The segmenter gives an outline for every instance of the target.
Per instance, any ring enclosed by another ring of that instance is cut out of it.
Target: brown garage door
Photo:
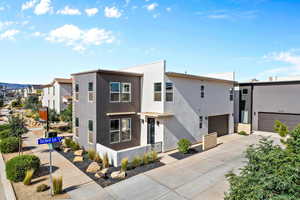
[[[273,132],[274,132],[274,124],[276,120],[278,120],[282,122],[288,126],[290,130],[294,128],[299,124],[300,124],[300,114],[294,114],[276,113],[271,113],[259,112],[258,115],[258,130],[262,131]]]
[[[217,135],[220,136],[227,135],[229,131],[228,130],[228,123],[229,115],[219,115],[217,116],[209,116],[208,119],[208,132],[210,133],[217,132]]]

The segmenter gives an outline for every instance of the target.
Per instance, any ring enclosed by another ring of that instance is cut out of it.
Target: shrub
[[[126,172],[127,170],[128,162],[128,158],[123,158],[121,162],[121,171]]]
[[[0,139],[9,138],[7,137],[11,136],[11,130],[10,129],[7,129],[0,131]]]
[[[94,160],[94,161],[100,163],[102,162],[102,160],[99,154],[97,152]]]
[[[142,164],[142,160],[139,156],[135,156],[137,157],[134,157],[131,163],[132,167],[134,168],[138,167]]]
[[[38,192],[42,192],[48,190],[50,187],[49,186],[45,184],[42,184],[40,185],[36,188],[37,193]]]
[[[102,160],[103,168],[106,169],[104,168],[109,168],[109,160],[108,155],[106,152],[105,155],[104,155]]]
[[[31,155],[20,155],[22,156],[18,156],[11,159],[6,163],[6,175],[8,179],[14,182],[19,182],[24,180],[26,171],[30,169],[33,169],[35,172],[40,166],[40,160],[37,156]]]
[[[97,154],[95,150],[91,149],[89,150],[88,151],[88,156],[90,160],[94,161],[96,157]]]
[[[0,131],[1,131],[5,130],[10,129],[10,125],[8,124],[2,124],[4,125],[0,125]]]
[[[70,148],[71,146],[71,142],[72,144],[73,140],[69,138],[65,138],[64,143],[67,148]]]
[[[17,152],[19,149],[19,139],[15,137],[7,137],[9,138],[5,138],[0,141],[0,151],[3,153],[10,153]]]
[[[154,162],[158,160],[158,156],[157,152],[153,151],[152,150],[149,154],[149,155],[151,162]]]
[[[24,185],[30,185],[31,183],[32,177],[34,173],[34,170],[32,169],[28,169],[30,170],[26,170],[26,172],[25,177],[23,181]]]
[[[191,142],[187,139],[183,138],[184,139],[180,139],[177,144],[178,146],[179,153],[180,152],[185,154],[186,152],[187,154],[191,146]]]
[[[70,145],[70,148],[74,151],[75,151],[80,149],[80,146],[77,142],[73,141],[72,141]]]
[[[50,122],[58,122],[59,120],[59,116],[55,110],[51,109],[49,109],[48,113],[48,117]]]
[[[146,165],[149,163],[149,156],[146,152],[143,156],[143,164]]]
[[[53,180],[53,193],[54,195],[61,194],[63,191],[63,181],[62,176],[58,177],[54,177]]]
[[[248,136],[246,135],[248,135],[245,131],[241,131],[237,133],[240,135]]]

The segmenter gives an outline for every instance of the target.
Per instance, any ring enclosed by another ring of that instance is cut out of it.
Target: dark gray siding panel
[[[227,135],[229,132],[228,125],[229,121],[229,115],[219,115],[217,116],[209,116],[208,119],[208,133],[212,133],[217,132],[217,135],[220,136]]]
[[[262,112],[258,113],[258,130],[261,131],[274,132],[274,125],[276,120],[278,120],[282,122],[288,126],[290,130],[294,128],[299,124],[300,124],[300,114],[295,114],[277,113],[265,113]]]

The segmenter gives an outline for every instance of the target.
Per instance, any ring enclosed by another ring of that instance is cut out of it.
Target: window
[[[88,131],[89,129],[88,134],[88,139],[89,143],[93,143],[93,120],[89,120],[88,123]]]
[[[127,119],[121,119],[122,130],[121,133],[121,141],[123,142],[132,140],[131,139],[131,119],[129,118]]]
[[[166,101],[168,102],[172,102],[173,100],[173,83],[167,82],[166,85]]]
[[[232,87],[230,90],[230,101],[233,101],[234,97],[234,89]]]
[[[76,84],[75,87],[75,100],[78,101],[79,99],[79,84]]]
[[[248,89],[243,89],[242,92],[242,94],[248,94]]]
[[[79,119],[80,118],[76,117],[75,122],[75,127],[79,127]]]
[[[161,95],[162,90],[162,86],[161,85],[163,84],[159,83],[154,83],[154,101],[161,101],[161,99],[162,93]]]
[[[79,84],[76,84],[75,87],[75,92],[79,92]]]
[[[47,90],[48,90],[48,94],[50,94],[50,87],[48,87]]]
[[[110,121],[110,142],[111,144],[115,143],[119,143],[120,141],[120,120],[118,119],[113,119],[111,120]]]
[[[129,83],[121,83],[121,101],[124,102],[130,102],[131,100],[131,84]]]
[[[201,85],[201,98],[204,98],[204,85]]]
[[[53,96],[55,96],[55,86],[53,86],[52,90],[53,88]]]
[[[120,100],[120,83],[118,82],[111,82],[110,85],[110,102],[119,102]]]
[[[203,125],[203,116],[199,116],[199,128],[201,129]]]
[[[93,102],[94,100],[94,94],[93,90],[94,92],[93,87],[93,82],[89,82],[88,85],[88,100],[89,102]]]
[[[55,100],[53,100],[53,109],[55,109]]]

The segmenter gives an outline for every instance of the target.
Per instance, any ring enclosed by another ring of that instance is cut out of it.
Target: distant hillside
[[[19,89],[24,88],[29,86],[31,85],[26,84],[22,84],[8,83],[4,83],[0,82],[0,86],[1,85],[5,87],[7,87],[7,89]]]

